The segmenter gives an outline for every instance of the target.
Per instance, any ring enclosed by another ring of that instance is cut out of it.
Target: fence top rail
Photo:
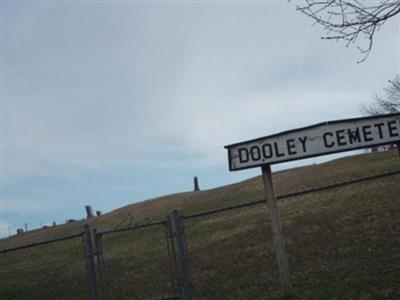
[[[261,200],[257,200],[245,203],[219,208],[214,209],[206,211],[196,213],[183,216],[181,217],[184,219],[188,219],[193,218],[200,217],[211,214],[222,212],[232,210],[246,207],[260,204],[266,202],[266,200],[264,199],[259,199]]]
[[[387,172],[375,175],[368,176],[351,180],[340,182],[332,183],[334,184],[324,185],[319,187],[306,189],[286,194],[278,195],[277,198],[279,200],[301,195],[309,193],[321,191],[334,188],[352,184],[360,182],[365,181],[371,180],[393,175],[400,174],[400,170],[394,170],[396,171]],[[266,199],[260,199],[241,204],[229,206],[191,214],[186,215],[182,216],[183,219],[187,219],[205,216],[211,214],[232,210],[251,206],[256,205],[263,203],[267,201]]]
[[[83,232],[77,234],[63,237],[45,241],[28,244],[11,248],[1,249],[0,250],[0,254],[10,252],[34,247],[49,244],[64,241],[74,239],[80,237],[82,237],[83,233]]]
[[[99,231],[95,234],[98,235],[104,235],[121,232],[138,229],[143,228],[156,226],[166,224],[167,221],[165,220],[157,220],[159,221],[154,221],[146,223],[133,225],[134,226],[129,226],[124,228],[109,230],[103,231]]]
[[[171,297],[161,298],[157,298],[145,299],[148,300],[178,300],[182,299],[178,296],[173,296]]]
[[[319,187],[306,189],[296,192],[294,192],[278,196],[277,199],[282,199],[292,197],[309,193],[316,192],[324,190],[343,186],[361,182],[380,178],[393,175],[400,174],[400,170],[394,170],[396,171],[392,171],[374,175],[368,176],[363,177],[341,182],[336,182],[331,184],[325,185]]]

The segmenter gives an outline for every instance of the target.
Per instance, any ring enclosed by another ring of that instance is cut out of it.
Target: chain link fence
[[[101,254],[99,263],[100,267],[100,279],[103,275],[102,284],[102,294],[104,299],[116,299],[120,300],[131,299],[169,299],[174,297],[176,293],[176,285],[174,273],[174,267],[170,256],[169,235],[166,221],[151,223],[152,224],[139,225],[112,231],[100,232],[96,234],[96,242],[98,250]]]
[[[90,299],[90,292],[88,286],[81,283],[87,281],[87,276],[85,268],[85,262],[83,259],[83,249],[82,234],[68,237],[51,241],[28,245],[11,249],[0,250],[0,299],[5,300],[10,300],[57,299],[64,300],[75,299]]]
[[[280,283],[270,223],[265,198],[251,202],[185,215],[175,211],[164,220],[130,226],[113,230],[97,232],[86,225],[83,233],[71,236],[0,251],[0,300],[62,299],[123,300],[138,299],[142,300],[203,299],[274,299],[280,296]],[[343,299],[396,299],[400,297],[400,289],[393,287],[398,282],[399,264],[393,263],[400,249],[398,237],[400,219],[395,217],[395,202],[398,192],[396,179],[400,171],[386,173],[282,195],[278,199],[297,197],[281,205],[285,241],[291,276],[298,299],[317,299],[343,295]],[[379,191],[375,196],[367,195],[368,189],[356,188],[349,184],[361,182],[365,185],[378,183],[365,181],[379,178],[392,175],[392,190],[385,191],[392,196],[383,201],[379,201]],[[340,187],[357,200],[344,203],[334,192],[320,193],[314,199],[313,192],[328,190]],[[363,199],[369,199],[364,209],[357,206]],[[382,233],[371,240],[370,233],[375,231]],[[383,290],[373,289],[379,283],[385,285]],[[350,215],[357,209],[357,218]],[[392,222],[384,222],[388,217]]]
[[[272,235],[268,220],[265,202],[240,208],[240,210],[234,209],[221,210],[208,215],[192,216],[185,216],[185,227],[193,284],[194,299],[267,299],[270,294],[279,289],[279,280],[273,248],[271,244]]]

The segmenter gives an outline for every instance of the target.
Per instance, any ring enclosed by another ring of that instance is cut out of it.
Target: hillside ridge
[[[165,221],[174,209],[178,209],[184,217],[184,234],[187,245],[190,275],[193,281],[193,292],[196,299],[281,299],[268,207],[263,203],[242,205],[264,196],[262,177],[254,177],[237,183],[204,191],[176,193],[125,206],[96,218],[30,232],[0,241],[0,249],[8,248],[80,233],[86,221],[100,233],[106,275],[107,299],[151,299],[174,298],[176,288],[170,267],[171,262],[166,245],[167,240]],[[400,259],[400,217],[400,173],[389,176],[295,196],[278,202],[284,238],[294,290],[294,299],[339,299],[343,300],[364,299],[400,299]],[[89,298],[82,296],[88,293],[82,240],[79,236],[73,240],[0,254],[1,299],[11,300],[52,299],[64,300]],[[352,156],[325,163],[273,173],[278,195],[400,170],[400,161],[397,151]],[[133,227],[155,220],[162,220],[155,226]],[[227,206],[240,208],[225,210],[214,210]],[[195,214],[213,209],[214,214]]]
[[[26,242],[32,242],[36,239],[40,241],[45,239],[48,232],[48,239],[70,234],[74,234],[81,231],[84,223],[88,222],[101,230],[123,227],[138,223],[144,223],[153,220],[165,218],[173,209],[181,209],[186,213],[191,213],[258,199],[263,198],[262,180],[260,175],[222,186],[195,192],[193,191],[179,192],[152,198],[129,204],[105,213],[101,216],[88,220],[84,219],[70,224],[62,224],[44,229],[40,228],[19,235],[15,235],[0,240],[0,249],[10,243],[14,245]],[[334,182],[350,180],[356,178],[400,169],[400,160],[396,150],[387,152],[367,153],[338,158],[319,164],[314,164],[278,171],[273,174],[278,195],[285,194],[309,188],[314,188]],[[226,198],[226,204],[220,203]],[[211,201],[214,197],[218,201]]]

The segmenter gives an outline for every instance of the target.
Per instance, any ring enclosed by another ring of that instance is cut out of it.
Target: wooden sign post
[[[397,143],[397,147],[399,158],[400,156],[400,143]]]
[[[264,186],[271,222],[274,244],[282,287],[286,293],[290,293],[292,288],[287,257],[286,254],[282,230],[271,171],[271,164],[284,162],[335,153],[390,144],[400,145],[400,113],[382,115],[360,118],[339,120],[321,123],[243,142],[232,144],[224,147],[228,150],[229,168],[232,171],[256,167],[261,167],[263,176]],[[398,145],[399,155],[400,150]]]
[[[285,248],[282,228],[281,224],[279,211],[278,209],[275,190],[272,175],[271,169],[270,165],[265,165],[261,167],[265,194],[267,201],[273,236],[273,242],[276,255],[281,284],[283,288],[285,293],[290,294],[292,289],[291,280],[289,270],[288,261]]]

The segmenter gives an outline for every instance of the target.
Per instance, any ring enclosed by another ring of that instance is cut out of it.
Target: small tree
[[[303,0],[297,2],[297,10],[298,10],[314,20],[317,24],[321,25],[326,32],[326,36],[321,39],[346,40],[347,46],[358,41],[360,37],[366,38],[366,45],[358,46],[358,48],[364,57],[359,62],[364,62],[372,50],[374,36],[377,30],[388,20],[400,14],[400,0],[380,0],[370,1],[348,0]]]
[[[373,102],[368,104],[364,103],[360,105],[360,112],[367,115],[375,115],[391,113],[400,113],[400,77],[398,74],[393,80],[389,80],[389,85],[383,89],[383,93],[379,94],[375,92]],[[372,148],[372,152],[379,151],[385,151],[397,147],[400,152],[399,144],[395,145],[386,145]]]
[[[375,93],[373,98],[374,98],[372,103],[364,103],[360,105],[360,110],[363,114],[370,115],[374,115],[392,113],[396,113],[400,112],[400,77],[398,74],[393,80],[389,80],[389,85],[383,89],[383,93]]]

